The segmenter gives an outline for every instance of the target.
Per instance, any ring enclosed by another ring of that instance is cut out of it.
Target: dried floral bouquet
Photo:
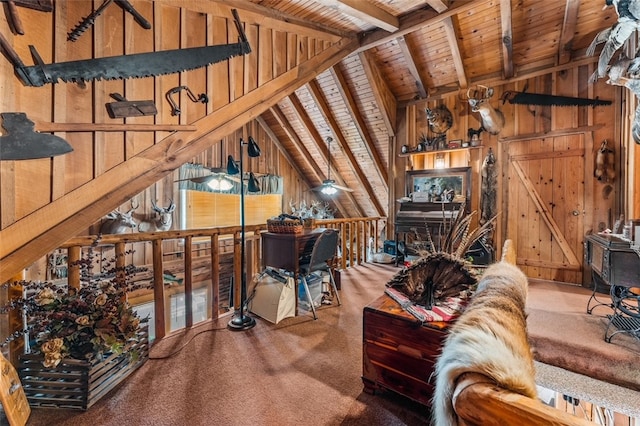
[[[138,341],[141,324],[149,320],[139,318],[126,299],[127,292],[142,287],[132,282],[132,277],[145,269],[131,266],[116,267],[115,259],[96,259],[94,247],[98,244],[99,238],[88,251],[86,257],[78,261],[81,285],[79,289],[48,282],[17,281],[8,285],[21,286],[23,290],[23,297],[13,299],[0,311],[4,313],[17,309],[21,311],[26,324],[25,329],[15,332],[4,341],[3,346],[28,332],[31,349],[41,353],[44,357],[43,366],[48,367],[56,367],[65,356],[81,360],[91,360],[104,354],[119,354],[126,351],[133,360],[137,359],[139,354],[134,350],[126,350],[133,343]],[[93,264],[100,264],[102,273],[98,274],[93,273]]]

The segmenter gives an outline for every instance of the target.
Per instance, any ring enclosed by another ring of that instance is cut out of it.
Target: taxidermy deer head
[[[505,118],[502,112],[493,108],[490,104],[489,100],[494,93],[493,88],[489,88],[485,86],[478,85],[476,90],[472,90],[470,87],[467,91],[466,99],[471,107],[472,112],[477,112],[480,114],[482,123],[482,128],[486,131],[494,135],[498,134],[504,126],[505,122]]]

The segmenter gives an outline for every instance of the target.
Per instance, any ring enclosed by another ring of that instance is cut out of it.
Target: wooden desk
[[[436,322],[423,325],[412,315],[403,310],[397,302],[384,294],[363,309],[363,373],[362,378],[365,392],[374,394],[377,390],[389,389],[412,399],[426,406],[430,405],[435,384],[429,380],[446,334],[447,323]]]
[[[282,269],[293,273],[297,276],[299,272],[299,260],[302,255],[310,255],[314,244],[321,231],[314,231],[297,234],[273,233],[267,232],[261,234],[262,244],[262,258],[264,267],[270,267]]]

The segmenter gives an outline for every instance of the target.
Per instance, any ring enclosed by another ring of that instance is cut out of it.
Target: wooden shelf
[[[433,154],[439,153],[463,151],[467,150],[483,148],[484,147],[481,143],[480,145],[474,146],[454,148],[449,149],[437,150],[426,151],[416,152],[409,152],[404,154],[402,153],[398,154],[399,157],[405,157],[414,155]]]

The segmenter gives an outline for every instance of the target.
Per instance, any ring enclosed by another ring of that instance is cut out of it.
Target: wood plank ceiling
[[[573,61],[594,60],[585,56],[585,50],[599,31],[612,25],[617,17],[612,6],[603,10],[604,0],[541,1],[537,0],[471,0],[457,1],[435,0],[252,0],[250,5],[244,1],[231,1],[240,8],[248,8],[285,21],[299,23],[334,35],[357,34],[362,46],[339,63],[279,102],[260,117],[261,121],[278,140],[305,177],[309,187],[317,187],[327,178],[328,156],[326,138],[331,136],[331,176],[338,184],[354,189],[353,193],[340,191],[334,198],[337,209],[345,216],[388,215],[390,156],[390,147],[396,132],[395,108],[421,101],[435,99],[463,91],[477,84],[494,84],[526,78]]]

